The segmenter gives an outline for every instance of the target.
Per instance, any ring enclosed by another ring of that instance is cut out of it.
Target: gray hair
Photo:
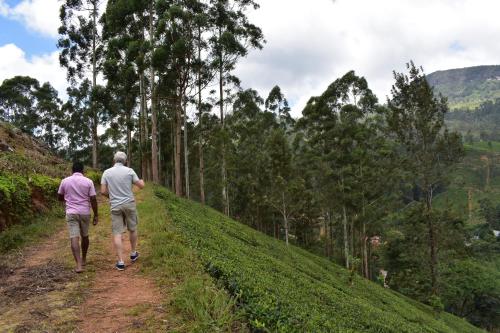
[[[116,152],[113,159],[115,163],[120,163],[125,164],[127,160],[127,155],[123,152],[119,151],[117,152]]]

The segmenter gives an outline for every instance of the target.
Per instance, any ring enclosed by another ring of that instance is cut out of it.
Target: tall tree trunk
[[[183,117],[184,133],[183,137],[184,149],[184,165],[185,187],[185,195],[189,200],[190,196],[189,175],[189,159],[188,138],[188,134],[187,113],[187,102],[184,102],[183,109]]]
[[[289,241],[289,229],[287,213],[285,201],[285,194],[286,193],[282,192],[282,209],[284,222],[285,232],[285,238],[286,244],[288,247]]]
[[[93,1],[92,18],[92,69],[92,98],[91,102],[92,114],[92,164],[93,168],[98,168],[98,132],[97,134],[98,121],[97,108],[94,96],[96,85],[97,75],[96,42],[97,28],[96,30],[97,5],[97,1]]]
[[[202,96],[201,92],[202,88],[201,77],[201,28],[199,25],[198,30],[198,61],[200,67],[198,73],[198,100],[199,136],[198,148],[199,152],[199,174],[200,196],[200,200],[202,204],[205,204],[205,196],[204,173],[204,165],[203,136],[203,119],[202,100]]]
[[[146,140],[147,136],[146,131],[147,126],[146,125],[146,111],[145,113],[146,108],[145,101],[146,101],[145,94],[145,90],[144,73],[140,71],[139,76],[140,100],[139,128],[140,130],[140,145],[139,143],[140,151],[141,175],[143,179],[147,180],[147,164],[146,159],[147,161],[146,148],[145,150],[146,144]]]
[[[152,64],[150,67],[150,81],[151,103],[151,157],[151,165],[152,181],[157,184],[159,183],[158,156],[157,129],[157,121],[156,98],[155,78],[155,74]],[[153,20],[153,1],[150,4],[149,29],[149,34],[151,47],[155,46],[154,45]]]
[[[430,259],[431,281],[432,295],[438,295],[438,266],[437,247],[437,243],[435,225],[431,214],[432,212],[432,203],[433,191],[432,186],[426,185],[426,213],[427,217],[428,231],[430,251]]]
[[[229,208],[229,196],[228,192],[227,169],[226,165],[225,142],[223,138],[221,157],[221,161],[222,183],[222,197],[224,209],[224,213],[229,216],[230,213]],[[224,132],[225,128],[224,113],[224,94],[223,85],[224,74],[223,63],[223,59],[222,48],[219,52],[219,95],[220,101],[219,105],[220,109],[220,118],[222,131]],[[222,29],[219,28],[219,41],[222,37]]]
[[[350,265],[349,260],[349,251],[348,236],[347,223],[348,225],[347,216],[346,207],[344,203],[342,207],[343,224],[343,228],[344,248],[344,252],[346,268],[349,269]]]
[[[175,119],[176,117],[176,113],[174,112],[171,123],[171,141],[172,145],[171,164],[171,171],[172,169],[171,177],[172,191],[176,193],[177,193],[176,189],[175,174],[175,160],[176,152],[175,135],[176,123]],[[176,106],[174,104],[174,110],[176,110]]]
[[[151,142],[151,165],[152,181],[157,184],[159,183],[159,179],[158,156],[158,128],[157,121],[156,98],[156,89],[152,83],[152,85],[151,110],[152,119],[151,124],[151,129],[152,127],[151,134],[152,139]]]
[[[490,185],[491,166],[491,162],[489,158],[486,156],[485,163],[486,161],[486,174],[485,189],[488,190]]]
[[[131,166],[132,162],[132,147],[131,128],[131,123],[130,125],[131,119],[131,112],[129,111],[127,111],[126,118],[127,138],[127,163],[129,167]]]
[[[369,279],[370,278],[369,273],[368,260],[367,241],[366,228],[366,224],[363,220],[362,227],[362,243],[363,263],[363,270],[365,278]]]
[[[182,122],[182,101],[179,99],[182,98],[178,96],[179,100],[176,105],[175,130],[175,161],[174,159],[175,167],[175,192],[177,196],[182,196],[183,194],[181,166],[182,138],[181,128]]]
[[[351,218],[350,223],[350,228],[349,226],[350,234],[350,253],[354,258],[355,256],[355,250],[354,241],[355,237],[354,222],[355,216]]]

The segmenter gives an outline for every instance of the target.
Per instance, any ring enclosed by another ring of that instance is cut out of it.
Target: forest
[[[430,85],[422,68],[410,61],[405,72],[395,72],[391,93],[387,100],[379,101],[360,72],[349,71],[339,78],[333,78],[322,94],[310,97],[300,117],[292,117],[291,108],[277,78],[276,86],[264,97],[233,74],[239,60],[265,46],[265,37],[261,29],[249,20],[247,10],[259,10],[258,2],[251,0],[108,0],[105,7],[97,0],[64,0],[61,7],[59,35],[60,65],[67,69],[68,91],[59,93],[49,84],[23,75],[4,80],[0,87],[0,119],[35,137],[65,160],[79,160],[96,169],[103,170],[111,166],[113,153],[120,149],[127,153],[128,163],[144,180],[165,186],[177,195],[205,204],[265,234],[322,256],[367,279],[429,305],[438,312],[448,311],[494,333],[500,329],[500,204],[492,197],[482,200],[473,219],[447,197],[456,182],[456,173],[471,154],[475,143],[500,141],[497,123],[500,102],[486,102],[474,111],[449,111],[448,101]]]

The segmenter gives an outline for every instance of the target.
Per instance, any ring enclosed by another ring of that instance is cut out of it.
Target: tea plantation
[[[178,198],[166,189],[156,188],[156,196],[163,199],[169,214],[176,226],[199,256],[209,274],[230,292],[243,312],[251,328],[259,332],[461,332],[483,332],[465,321],[446,313],[436,313],[431,308],[356,276],[351,286],[348,271],[325,259],[293,246],[286,247],[285,243],[262,234],[223,215],[212,209],[190,201]]]

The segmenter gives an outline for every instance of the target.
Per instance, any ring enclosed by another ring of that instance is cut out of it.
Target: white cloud
[[[422,65],[427,73],[444,69],[499,63],[500,44],[494,42],[500,33],[500,20],[496,17],[500,9],[500,2],[493,0],[381,0],[377,1],[363,0],[317,0],[313,1],[293,0],[260,0],[261,8],[250,14],[252,21],[262,28],[268,42],[262,51],[252,51],[248,58],[241,61],[237,72],[246,87],[254,87],[265,97],[274,84],[279,84],[293,105],[293,114],[298,117],[309,97],[322,93],[328,84],[352,68],[358,74],[366,77],[370,86],[384,103],[393,81],[392,70],[404,71],[406,62],[413,60],[418,65]]]
[[[500,21],[497,17],[500,10],[500,1],[496,0],[333,0],[257,0],[261,5],[260,10],[249,12],[251,20],[262,28],[267,42],[262,51],[254,51],[238,65],[236,74],[242,79],[244,86],[257,89],[264,98],[275,84],[279,84],[293,106],[293,115],[298,116],[310,96],[322,93],[329,83],[353,68],[357,74],[366,77],[370,86],[384,103],[393,81],[392,70],[404,71],[406,62],[413,60],[418,65],[422,65],[427,73],[443,69],[499,63],[500,43],[495,42],[500,34]],[[50,80],[62,94],[66,86],[64,70],[58,67],[57,52],[28,59],[20,49],[12,44],[0,48],[0,80],[20,73],[33,75],[42,81]],[[20,21],[30,29],[56,39],[59,23],[60,0],[23,0],[17,5],[8,8],[5,0],[0,0],[0,15]],[[103,9],[106,1],[101,1]],[[6,65],[8,61],[16,64]],[[10,58],[6,58],[7,50]]]
[[[4,1],[5,0],[0,0],[0,15],[5,16],[9,15],[8,14],[9,7],[7,5]]]
[[[49,54],[27,58],[23,50],[13,44],[8,44],[0,47],[0,71],[0,84],[6,79],[19,75],[30,76],[40,81],[39,83],[50,82],[53,87],[58,90],[60,97],[65,94],[66,88],[67,87],[65,70],[59,66],[58,53],[57,51]]]
[[[19,21],[29,29],[48,37],[57,38],[58,32],[58,28],[60,24],[59,17],[59,10],[61,5],[58,0],[24,0],[15,6],[13,7],[9,7],[4,0],[0,0],[0,15],[12,19]]]

